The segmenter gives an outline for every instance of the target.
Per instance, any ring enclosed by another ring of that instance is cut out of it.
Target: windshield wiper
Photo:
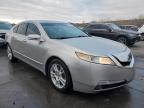
[[[54,38],[55,39],[65,39],[74,38],[85,37],[89,37],[87,36],[74,36],[72,37],[66,37]]]
[[[89,36],[84,36],[80,35],[75,38],[82,37],[87,37]]]
[[[75,38],[73,37],[62,37],[58,38],[53,38],[56,39],[64,39]]]

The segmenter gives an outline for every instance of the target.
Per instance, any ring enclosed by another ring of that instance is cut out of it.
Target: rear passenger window
[[[28,24],[24,23],[22,24],[21,24],[18,26],[17,33],[24,35],[25,35],[27,27],[27,25]]]
[[[17,26],[13,28],[13,32],[16,33],[17,33],[18,26]]]
[[[35,34],[40,35],[40,34],[39,30],[35,24],[29,23],[28,26],[27,30],[26,35],[33,34]]]

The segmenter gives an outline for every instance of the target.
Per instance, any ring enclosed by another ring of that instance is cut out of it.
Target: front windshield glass
[[[41,23],[41,24],[48,36],[52,39],[60,39],[75,38],[82,37],[86,37],[89,36],[82,31],[70,24],[66,23]]]
[[[12,26],[11,24],[7,23],[0,22],[0,29],[5,30],[10,30]]]
[[[114,24],[108,24],[111,28],[116,30],[120,30],[122,29],[118,26]]]

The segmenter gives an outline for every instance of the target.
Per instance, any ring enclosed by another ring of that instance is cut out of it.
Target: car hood
[[[0,33],[6,33],[10,30],[1,30],[0,28]]]
[[[60,40],[60,42],[61,42],[75,48],[90,54],[98,55],[102,55],[104,56],[109,55],[113,55],[111,54],[123,52],[128,48],[126,46],[120,43],[110,40],[98,37],[80,37],[82,38],[78,38],[64,39]]]

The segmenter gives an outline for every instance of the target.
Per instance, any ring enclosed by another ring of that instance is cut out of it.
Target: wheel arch
[[[69,72],[71,81],[71,87],[73,90],[73,82],[71,73],[68,66],[67,65],[64,61],[65,60],[63,60],[56,56],[52,56],[48,58],[45,65],[45,74],[48,75],[48,67],[51,61],[55,59],[58,59],[63,62],[66,66]]]

